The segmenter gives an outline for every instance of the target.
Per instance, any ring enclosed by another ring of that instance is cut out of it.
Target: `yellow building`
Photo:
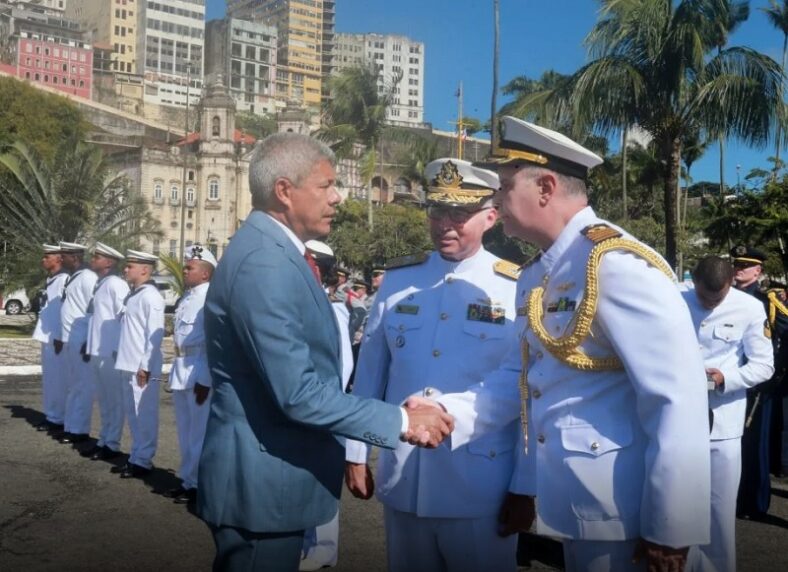
[[[112,60],[113,71],[129,73],[136,73],[136,64],[137,60],[136,47],[138,8],[138,4],[145,0],[129,0],[124,3],[117,3],[106,0],[69,0],[65,9],[65,17],[81,24],[83,28],[89,35],[93,43],[107,44],[113,47]]]

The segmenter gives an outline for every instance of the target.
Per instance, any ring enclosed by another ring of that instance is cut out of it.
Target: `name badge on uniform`
[[[484,305],[472,303],[468,305],[467,314],[467,319],[471,321],[475,321],[496,324],[505,324],[505,308],[501,306]]]
[[[413,315],[417,315],[420,307],[417,305],[401,304],[397,304],[395,308],[395,313]]]
[[[551,313],[573,311],[575,311],[576,307],[576,302],[566,297],[561,297],[557,301],[549,303],[547,307],[547,312]]]

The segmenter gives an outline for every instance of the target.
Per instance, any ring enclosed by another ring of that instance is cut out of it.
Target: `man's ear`
[[[557,189],[557,179],[552,173],[545,173],[538,178],[539,194],[539,203],[543,206],[549,202],[556,193]]]
[[[288,179],[281,177],[275,180],[273,194],[277,202],[286,207],[290,207],[292,203],[292,195],[293,185]]]

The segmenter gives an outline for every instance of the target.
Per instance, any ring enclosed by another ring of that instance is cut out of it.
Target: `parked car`
[[[153,276],[156,286],[163,298],[165,303],[165,313],[173,313],[180,296],[175,288],[175,283],[172,277],[164,275]]]
[[[24,289],[13,291],[6,295],[4,294],[0,295],[0,310],[5,310],[6,315],[17,315],[26,312],[30,310],[30,301]]]

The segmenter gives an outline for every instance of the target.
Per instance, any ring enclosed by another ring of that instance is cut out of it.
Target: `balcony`
[[[188,198],[186,201],[186,207],[190,208],[194,208],[196,205],[196,201],[193,199],[189,200]]]
[[[153,197],[154,198],[152,200],[153,204],[160,205],[164,204],[164,199],[161,197]]]
[[[172,196],[169,200],[169,205],[172,206],[179,206],[180,204],[180,199],[178,198],[172,198]]]

